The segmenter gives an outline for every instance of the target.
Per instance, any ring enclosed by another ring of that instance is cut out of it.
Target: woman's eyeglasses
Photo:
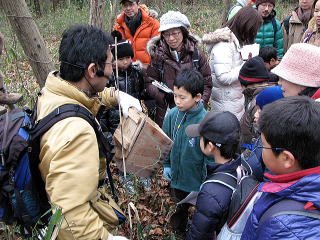
[[[172,33],[166,32],[162,34],[164,38],[169,39],[171,35],[172,36],[175,38],[177,38],[181,32],[182,31],[177,31],[175,32],[170,32]]]
[[[286,149],[284,148],[280,148],[266,147],[262,145],[258,145],[257,147],[256,145],[256,148],[269,149],[277,151],[283,151]]]

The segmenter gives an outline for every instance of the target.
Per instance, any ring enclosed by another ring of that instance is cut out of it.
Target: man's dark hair
[[[278,59],[277,54],[276,48],[274,47],[264,47],[259,50],[259,56],[263,59],[265,63],[271,63],[269,62],[273,59],[277,60]]]
[[[237,154],[239,150],[239,143],[235,143],[237,144],[222,144],[220,145],[222,146],[218,147],[220,151],[220,155],[226,159],[235,159]],[[213,142],[204,137],[203,136],[204,142],[204,146],[205,146],[210,142],[215,145],[217,146],[216,143]]]
[[[258,11],[250,6],[247,6],[240,9],[235,16],[231,18],[228,22],[226,22],[224,26],[227,27],[234,33],[238,40],[241,45],[243,45],[247,43],[253,44],[260,26],[263,24],[263,20],[262,16],[258,13]]]
[[[174,81],[174,86],[178,87],[176,88],[180,88],[182,87],[194,97],[198,94],[198,93],[203,94],[204,88],[204,82],[202,74],[196,70],[192,69],[184,69],[179,73]]]
[[[100,29],[93,26],[87,25],[73,25],[64,31],[60,45],[59,51],[60,71],[61,77],[65,80],[72,82],[78,82],[84,75],[85,70],[89,65],[91,63],[96,63],[99,70],[103,70],[105,66],[105,62],[107,57],[107,51],[109,47],[113,42],[113,38],[108,34],[104,32]]]
[[[308,97],[304,96],[296,96],[290,97],[283,98],[265,106],[259,117],[259,126],[260,130],[264,135],[267,142],[274,148],[283,148],[293,154],[293,155],[299,163],[302,169],[306,169],[316,167],[320,165],[320,130],[319,126],[320,116],[320,104]],[[281,154],[277,151],[273,152],[277,155]]]

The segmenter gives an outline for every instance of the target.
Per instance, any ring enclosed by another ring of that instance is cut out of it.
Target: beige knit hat
[[[291,45],[291,46],[282,59],[278,66],[271,70],[271,72],[288,81],[301,86],[310,87],[320,87],[320,48],[306,43],[299,43]]]
[[[158,31],[161,32],[174,28],[182,27],[187,28],[189,28],[191,25],[186,15],[185,15],[178,11],[168,11],[167,13],[163,14],[161,18],[160,19],[160,27]]]

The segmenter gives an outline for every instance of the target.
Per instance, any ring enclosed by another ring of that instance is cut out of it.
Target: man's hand
[[[164,178],[168,181],[170,182],[171,180],[171,176],[172,178],[171,173],[171,168],[169,167],[164,167],[163,174]]]
[[[134,107],[140,112],[142,112],[142,108],[140,104],[139,100],[124,92],[120,91],[118,91],[118,104],[120,104],[122,111],[124,117],[127,118],[128,116],[128,111],[130,107]]]

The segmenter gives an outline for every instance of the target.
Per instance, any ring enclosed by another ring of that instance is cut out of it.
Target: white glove
[[[113,235],[109,233],[108,238],[107,240],[130,240],[126,238],[127,237],[117,236],[113,236]]]
[[[120,91],[118,91],[118,104],[120,104],[122,111],[124,117],[127,118],[128,116],[128,111],[130,107],[134,107],[140,112],[142,112],[142,108],[140,104],[139,100],[124,92]]]

